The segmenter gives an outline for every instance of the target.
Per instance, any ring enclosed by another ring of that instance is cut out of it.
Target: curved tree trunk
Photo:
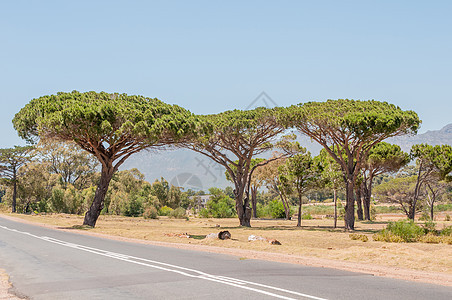
[[[102,166],[101,177],[95,193],[94,199],[89,210],[86,212],[84,220],[83,225],[87,225],[93,227],[94,227],[101,212],[104,206],[104,200],[111,180],[114,173],[114,169],[112,166],[108,167]]]

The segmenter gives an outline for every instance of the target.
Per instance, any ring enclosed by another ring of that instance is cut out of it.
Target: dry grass
[[[132,218],[113,216],[101,216],[94,229],[80,227],[83,221],[83,217],[79,216],[59,214],[30,216],[14,214],[13,216],[34,222],[42,223],[68,229],[72,228],[86,230],[92,232],[144,240],[188,244],[194,244],[263,251],[278,253],[354,262],[416,270],[452,274],[452,246],[445,244],[405,243],[401,244],[380,242],[373,241],[371,237],[373,233],[385,227],[386,223],[384,216],[380,216],[379,221],[372,223],[356,222],[356,233],[369,236],[368,243],[360,240],[352,240],[347,232],[341,229],[332,230],[333,221],[328,219],[318,220],[303,220],[303,228],[296,228],[296,221],[276,220],[252,220],[252,228],[238,227],[238,219],[206,219],[192,218],[188,220],[170,219],[163,217],[157,220],[146,220],[142,218]],[[232,240],[203,239],[204,235],[226,229],[232,233]],[[247,242],[250,234],[280,241],[283,245],[272,245],[264,241]],[[194,237],[189,239],[170,235],[186,233]],[[438,228],[447,225],[452,225],[452,222],[438,222]],[[392,214],[389,219],[395,219]],[[343,221],[337,223],[342,226]]]

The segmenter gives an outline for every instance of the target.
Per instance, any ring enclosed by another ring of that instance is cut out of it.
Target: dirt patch
[[[9,278],[5,271],[2,269],[0,269],[0,299],[9,300],[15,300],[26,299],[24,298],[20,298],[14,295],[10,292],[11,287],[12,287],[9,281]]]
[[[158,220],[145,220],[141,218],[131,218],[108,216],[101,216],[95,229],[83,230],[74,229],[73,225],[82,224],[82,217],[67,215],[27,216],[19,215],[16,217],[4,216],[15,220],[56,229],[123,241],[233,255],[243,258],[264,260],[305,265],[316,267],[327,267],[400,279],[452,286],[452,246],[444,244],[424,244],[420,243],[398,244],[371,241],[372,232],[384,227],[385,223],[357,223],[357,232],[370,236],[369,242],[349,239],[349,234],[340,229],[332,230],[330,220],[303,220],[304,229],[295,228],[295,221],[275,220],[253,220],[253,228],[238,228],[236,219],[192,219],[188,221],[162,218]],[[181,238],[174,235],[185,232],[189,235],[203,236],[211,233],[215,229],[219,231],[227,229],[233,237],[229,240]],[[253,234],[281,241],[282,245],[272,245],[264,241],[248,242],[248,237]]]

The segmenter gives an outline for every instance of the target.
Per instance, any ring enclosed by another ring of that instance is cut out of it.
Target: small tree
[[[31,153],[34,147],[28,146],[15,146],[12,148],[0,149],[0,177],[6,179],[6,183],[12,185],[13,189],[12,200],[12,212],[15,213],[16,212],[17,190],[18,171],[20,167],[31,161],[32,156]]]
[[[31,100],[13,119],[14,127],[22,138],[32,142],[38,137],[45,139],[52,139],[75,142],[79,147],[95,156],[101,164],[101,177],[91,206],[85,216],[83,224],[94,227],[104,204],[104,200],[110,182],[113,175],[128,157],[146,148],[159,148],[176,143],[186,136],[194,134],[196,130],[196,122],[191,113],[184,109],[174,105],[168,105],[157,99],[146,98],[142,96],[131,96],[124,94],[117,94],[89,92],[83,93],[75,91],[70,93],[60,93]]]
[[[385,102],[340,99],[338,100],[329,100],[325,102],[310,102],[290,107],[286,120],[301,132],[322,145],[341,167],[342,174],[346,189],[345,226],[347,230],[354,230],[354,205],[355,199],[354,194],[355,184],[363,163],[372,147],[387,138],[407,134],[416,134],[420,121],[416,113],[412,111],[402,111],[399,107]]]
[[[433,183],[443,180],[451,180],[450,172],[452,172],[452,147],[449,145],[441,145],[433,146],[426,144],[419,144],[417,145],[413,145],[411,149],[411,157],[415,159],[418,170],[416,184],[414,188],[414,201],[417,202],[422,192],[422,188],[425,184],[428,198],[431,204],[430,207],[430,212],[433,220],[433,205],[436,200],[437,195]],[[414,216],[415,212],[411,210],[409,218],[414,220]]]
[[[305,148],[300,148],[299,153],[287,159],[286,163],[279,168],[280,178],[282,185],[288,190],[292,191],[297,195],[299,204],[298,211],[298,218],[297,227],[301,227],[302,204],[303,204],[302,198],[306,192],[318,185],[321,180],[321,167],[311,156],[310,152],[307,152]]]
[[[409,155],[401,150],[400,146],[391,144],[384,142],[382,142],[372,147],[369,154],[362,165],[362,183],[364,211],[364,217],[366,220],[370,220],[370,207],[372,190],[373,180],[375,177],[383,173],[392,172],[397,172],[402,167],[409,163],[410,159]]]
[[[271,159],[269,159],[252,166],[252,159],[256,156],[272,149],[280,136],[285,130],[280,121],[279,116],[281,109],[277,108],[273,109],[268,109],[261,107],[253,110],[245,111],[238,110],[228,111],[215,115],[202,116],[202,119],[206,127],[211,129],[211,131],[188,142],[184,143],[185,148],[193,150],[206,156],[221,165],[225,167],[235,187],[234,192],[237,213],[241,226],[251,227],[250,186],[252,175],[255,169],[268,163],[273,160],[276,160],[285,156],[285,154]]]
[[[343,186],[343,182],[341,168],[333,158],[327,153],[325,149],[322,149],[319,154],[316,158],[322,166],[322,178],[328,187],[329,186],[333,191],[334,215],[334,228],[338,227],[337,226],[337,191]]]
[[[284,158],[279,160],[275,160],[263,166],[256,170],[255,175],[260,181],[264,183],[269,190],[277,194],[280,198],[285,212],[285,216],[286,220],[290,220],[290,204],[287,195],[281,185],[280,179],[278,171],[278,168],[285,163],[286,158]],[[278,153],[274,153],[272,158],[277,157],[282,154]]]
[[[250,180],[251,180],[249,185],[250,187],[251,205],[252,203],[253,217],[257,219],[257,193],[259,188],[262,184],[262,179],[258,175],[259,170],[260,170],[264,167],[260,167],[253,172],[253,177],[252,175]],[[265,161],[265,159],[259,158],[253,158],[251,162],[251,166],[252,168],[258,164]],[[225,172],[226,178],[227,180],[232,181],[228,171]],[[230,166],[231,168],[235,170],[235,166],[231,165]],[[235,161],[236,164],[239,161]]]

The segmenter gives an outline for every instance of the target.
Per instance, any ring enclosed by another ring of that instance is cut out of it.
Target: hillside
[[[445,144],[452,145],[452,123],[447,125],[440,130],[428,131],[422,134],[419,134],[415,136],[404,136],[392,138],[386,141],[392,143],[400,145],[403,151],[409,152],[412,145],[418,144],[425,143],[432,145],[441,145]]]

